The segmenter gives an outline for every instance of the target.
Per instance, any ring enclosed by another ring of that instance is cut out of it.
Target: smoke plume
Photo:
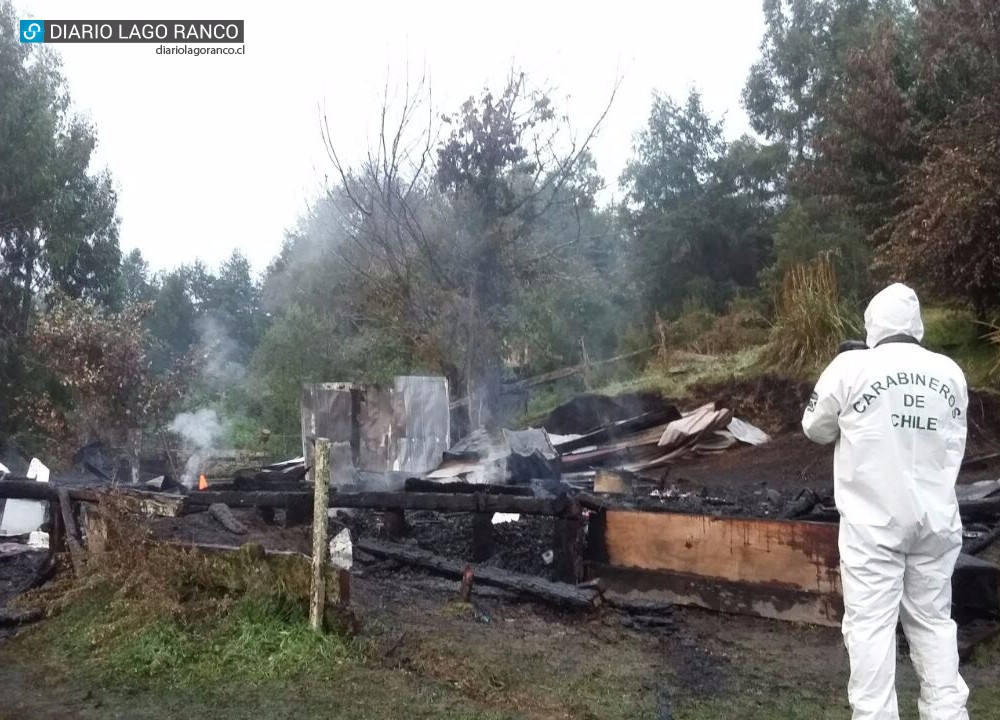
[[[181,481],[188,488],[196,486],[198,473],[207,458],[217,449],[225,435],[225,429],[216,412],[210,409],[201,409],[194,412],[179,413],[170,424],[169,430],[180,436],[184,441],[186,451],[190,453]]]

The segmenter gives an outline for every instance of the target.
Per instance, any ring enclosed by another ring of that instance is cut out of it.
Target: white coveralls
[[[901,619],[920,684],[919,712],[921,720],[967,720],[968,687],[960,676],[955,624],[951,618],[951,578],[962,544],[962,527],[954,487],[965,450],[968,394],[964,373],[951,359],[920,347],[923,331],[918,298],[910,288],[895,283],[876,295],[865,312],[868,349],[843,352],[822,372],[802,421],[805,435],[823,445],[835,441],[835,499],[840,515],[839,543],[845,610],[842,628],[851,668],[848,694],[854,720],[899,720],[895,687],[896,625]]]

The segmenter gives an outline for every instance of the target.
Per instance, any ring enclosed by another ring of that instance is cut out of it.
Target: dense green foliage
[[[12,7],[6,3],[0,4],[0,417],[7,427],[19,426],[15,393],[26,386],[37,387],[39,379],[24,348],[32,313],[53,292],[110,303],[115,302],[119,288],[119,257],[114,193],[108,174],[92,174],[88,168],[97,139],[87,121],[73,114],[55,53],[18,43],[17,22]]]
[[[109,316],[142,306],[142,370],[162,379],[187,368],[183,396],[167,409],[216,408],[228,421],[237,441],[255,437],[261,428],[294,436],[298,428],[297,396],[303,380],[384,380],[401,373],[444,373],[457,397],[473,393],[490,409],[502,382],[579,362],[583,344],[592,360],[659,345],[713,352],[735,352],[771,337],[771,363],[789,372],[805,372],[851,324],[859,305],[882,283],[899,278],[915,285],[925,301],[965,319],[963,350],[992,352],[983,338],[1000,307],[1000,105],[1000,15],[993,4],[975,0],[762,0],[766,30],[741,98],[756,137],[727,138],[723,122],[706,111],[696,89],[683,99],[654,94],[646,121],[637,131],[632,156],[618,180],[622,201],[601,206],[602,179],[589,151],[594,130],[577,135],[548,95],[518,73],[442,115],[422,83],[381,114],[381,132],[364,162],[347,167],[335,132],[324,123],[330,180],[260,277],[237,250],[216,270],[197,263],[153,274],[138,250],[120,257],[111,179],[88,170],[95,131],[75,117],[53,53],[16,42],[13,11],[5,3],[0,20],[0,382],[0,431],[40,430],[10,407],[13,394],[48,397],[59,419],[81,414],[88,401],[51,363],[39,363],[27,348],[34,324],[44,328],[56,297],[92,302]],[[794,299],[805,269],[822,257],[830,289],[809,296],[822,318]],[[481,412],[472,423],[492,421]]]

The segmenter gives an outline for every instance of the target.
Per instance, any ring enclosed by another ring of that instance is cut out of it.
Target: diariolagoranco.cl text
[[[238,47],[221,47],[213,46],[207,47],[201,46],[181,45],[177,46],[159,45],[156,50],[156,54],[161,55],[186,55],[190,56],[213,55],[245,55],[245,44]]]

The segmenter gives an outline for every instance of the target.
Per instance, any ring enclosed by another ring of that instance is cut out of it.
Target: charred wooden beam
[[[977,555],[987,549],[1000,539],[1000,524],[993,530],[978,538],[969,542],[963,551],[970,555]]]
[[[1000,453],[990,453],[982,455],[966,458],[961,464],[961,469],[968,470],[979,469],[986,466],[991,462],[996,460],[1000,460]]]
[[[553,543],[555,568],[558,578],[566,582],[576,584],[581,582],[584,577],[584,568],[583,555],[585,543],[585,528],[581,513],[576,513],[571,517],[561,517],[555,519],[553,529]]]
[[[443,482],[414,478],[410,478],[405,481],[404,489],[408,492],[435,493],[460,493],[464,494],[483,493],[495,495],[506,495],[528,497],[533,497],[533,492],[530,487],[514,485],[493,485],[458,481],[448,482]]]
[[[809,488],[805,488],[797,497],[779,516],[783,519],[792,519],[801,517],[810,513],[820,502],[819,496]]]
[[[329,507],[340,508],[358,508],[378,510],[423,510],[443,512],[458,512],[509,513],[552,516],[571,516],[575,511],[566,497],[543,498],[496,495],[488,493],[434,493],[374,492],[342,493],[332,491],[329,495]],[[255,507],[260,506],[285,507],[289,501],[304,500],[311,503],[311,493],[233,492],[214,492],[210,490],[190,493],[184,500],[191,507],[206,506],[220,501],[232,507]]]
[[[55,483],[40,483],[32,479],[24,478],[13,478],[8,477],[0,481],[0,498],[8,498],[42,500],[59,503],[59,490],[65,490],[72,502],[99,503],[108,496],[114,497],[119,506],[126,511],[144,514],[167,516],[176,516],[183,513],[186,496],[129,489],[104,487],[100,488],[86,487],[61,486]]]
[[[490,558],[494,553],[494,544],[492,518],[493,513],[473,513],[473,520],[472,543],[472,559],[475,561],[484,561]]]
[[[378,514],[380,519],[388,537],[395,540],[402,538],[408,533],[408,526],[404,510],[390,510]]]
[[[330,507],[417,510],[427,510],[443,512],[502,513],[555,516],[570,516],[576,511],[566,498],[543,498],[494,495],[487,493],[456,494],[434,493],[409,493],[405,492],[391,493],[364,492],[360,493],[330,493]]]
[[[535,576],[521,574],[481,565],[474,565],[438,556],[418,548],[377,541],[372,539],[361,539],[354,544],[354,548],[375,556],[425,568],[441,575],[461,580],[467,568],[471,567],[474,578],[479,583],[514,591],[564,607],[585,610],[596,608],[600,601],[599,593],[593,589],[577,587],[569,584],[549,581]]]
[[[9,475],[0,481],[0,498],[11,499],[43,500],[59,502],[58,491],[59,485],[52,483],[41,483],[31,478]],[[93,488],[69,487],[68,489],[70,500],[79,501],[97,502],[101,493]]]
[[[44,614],[41,608],[16,609],[10,608],[0,608],[0,627],[15,626],[31,623],[41,619]]]
[[[991,497],[983,499],[959,501],[959,506],[962,519],[965,520],[986,519],[1000,516],[1000,497]]]
[[[66,543],[69,549],[74,570],[77,577],[82,577],[85,571],[85,559],[78,528],[74,515],[71,501],[68,490],[64,488],[58,488],[57,493]]]

